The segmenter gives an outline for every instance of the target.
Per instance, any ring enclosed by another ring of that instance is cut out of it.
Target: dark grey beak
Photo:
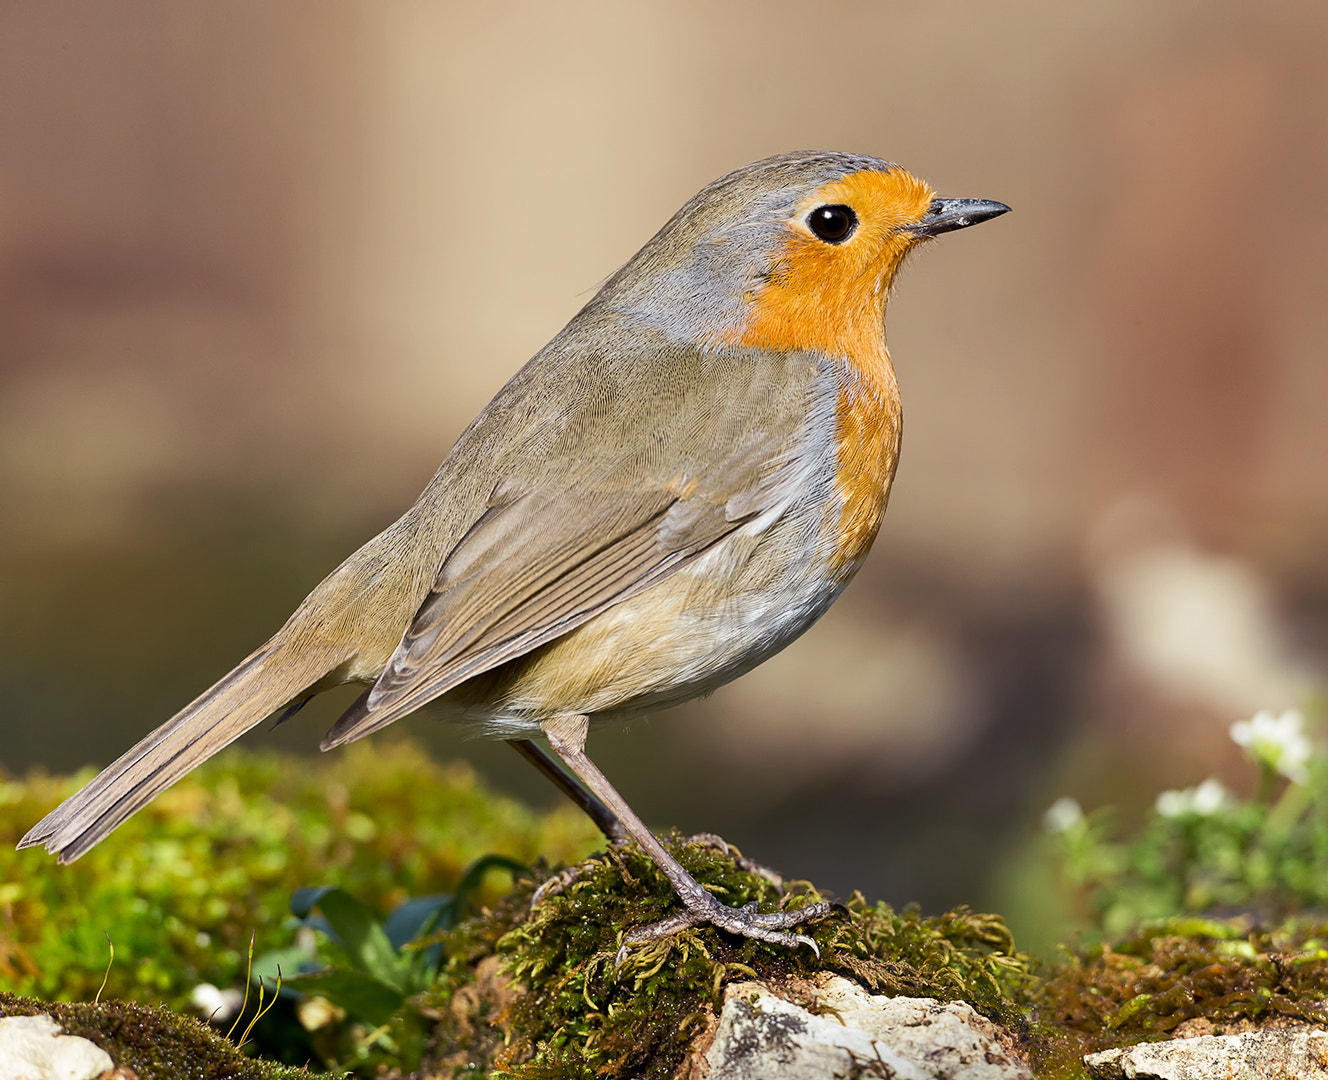
[[[928,238],[947,232],[965,228],[988,220],[1009,212],[1011,208],[1003,203],[988,200],[935,198],[921,221],[904,229],[916,236]]]

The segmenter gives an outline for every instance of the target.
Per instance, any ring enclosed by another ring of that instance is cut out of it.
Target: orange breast
[[[866,378],[862,372],[840,391],[836,412],[836,435],[838,446],[836,486],[844,501],[839,520],[838,545],[831,562],[833,570],[852,573],[867,554],[879,530],[897,464],[902,431],[902,415],[897,384],[884,347],[884,367],[877,378]]]

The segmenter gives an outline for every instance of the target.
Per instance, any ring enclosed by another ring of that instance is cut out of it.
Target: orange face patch
[[[749,294],[749,312],[743,324],[724,336],[724,344],[784,350],[815,350],[850,361],[871,378],[888,367],[883,328],[886,297],[898,267],[918,239],[899,228],[922,219],[935,195],[928,185],[899,168],[888,172],[860,171],[824,186],[802,200],[788,224],[788,236],[774,257],[768,278]],[[853,233],[842,243],[830,244],[814,235],[804,220],[816,207],[839,204],[850,206],[859,220]]]

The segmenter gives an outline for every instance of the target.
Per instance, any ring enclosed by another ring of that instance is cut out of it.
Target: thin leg
[[[707,923],[732,933],[792,947],[805,943],[820,954],[815,942],[805,935],[782,932],[801,923],[839,913],[838,905],[827,903],[812,904],[796,912],[757,913],[754,903],[738,910],[724,905],[708,892],[673,857],[584,753],[587,719],[582,716],[559,716],[546,721],[542,725],[553,749],[585,786],[600,799],[636,843],[645,851],[668,878],[685,907],[686,912],[632,932],[625,940],[630,944],[648,941],[669,935],[689,926]]]
[[[509,744],[558,787],[570,800],[587,814],[611,843],[617,843],[625,839],[626,833],[621,823],[603,803],[579,784],[560,764],[533,741],[524,740],[509,740]]]

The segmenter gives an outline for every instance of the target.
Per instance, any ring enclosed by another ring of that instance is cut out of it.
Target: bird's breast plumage
[[[842,502],[837,524],[837,546],[831,559],[834,573],[851,576],[868,553],[881,524],[898,461],[902,432],[902,414],[896,380],[887,356],[874,374],[855,367],[848,369],[838,397],[835,414],[836,488]]]

